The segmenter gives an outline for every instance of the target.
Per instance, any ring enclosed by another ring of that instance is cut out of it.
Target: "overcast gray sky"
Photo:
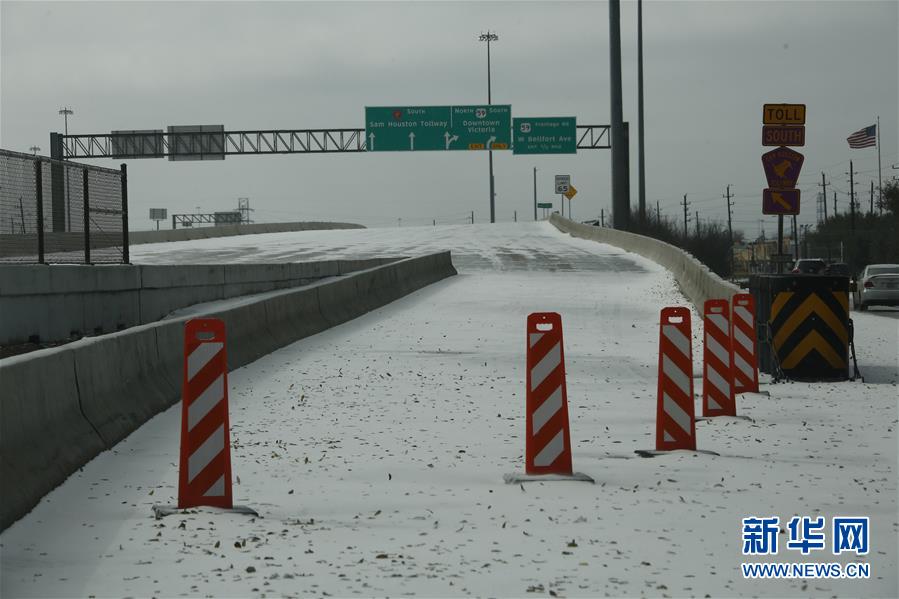
[[[580,125],[609,123],[608,6],[606,2],[4,2],[0,3],[0,147],[25,152],[35,143],[48,153],[50,131],[63,131],[59,107],[71,106],[69,133],[99,133],[120,129],[160,129],[169,125],[224,124],[226,129],[364,127],[364,106],[475,104],[486,101],[486,49],[477,36],[489,28],[500,36],[491,49],[493,102],[512,105],[513,116],[576,116]],[[647,201],[654,208],[658,200],[663,215],[678,216],[683,193],[703,219],[726,221],[725,186],[732,183],[735,225],[754,237],[762,219],[761,112],[765,102],[796,102],[808,105],[806,158],[799,184],[803,197],[801,223],[815,222],[815,195],[824,170],[842,212],[847,206],[849,159],[855,162],[857,192],[867,206],[870,182],[877,179],[877,149],[850,150],[845,137],[881,117],[883,178],[896,176],[899,98],[899,2],[811,1],[645,2],[643,6]],[[217,211],[236,207],[238,197],[249,197],[257,221],[346,220],[374,226],[463,222],[472,209],[480,223],[489,218],[487,154],[483,152],[424,152],[420,153],[230,156],[223,161],[173,162],[161,159],[129,161],[131,225],[134,230],[150,228],[149,207],[169,208],[169,212]],[[574,218],[582,220],[610,210],[610,151],[590,150],[567,156],[513,156],[511,152],[494,151],[498,221],[532,218],[532,169],[537,166],[539,201],[553,201],[552,175],[568,173],[579,192],[573,203]],[[636,2],[621,2],[624,118],[631,122],[631,202],[637,203]],[[774,233],[776,217],[766,217],[767,234]],[[115,167],[119,161],[97,160],[96,164]]]

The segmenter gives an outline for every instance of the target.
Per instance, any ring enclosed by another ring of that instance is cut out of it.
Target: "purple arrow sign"
[[[804,159],[802,154],[786,147],[780,147],[762,155],[762,161],[769,187],[783,189],[795,187]]]
[[[768,215],[798,215],[800,211],[800,191],[797,189],[769,189],[763,190],[763,214]]]

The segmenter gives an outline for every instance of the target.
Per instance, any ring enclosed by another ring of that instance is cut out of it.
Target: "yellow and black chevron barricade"
[[[781,373],[792,380],[813,381],[846,380],[849,376],[848,350],[851,335],[848,305],[849,278],[826,275],[762,275],[751,278],[750,287],[756,302],[756,320],[759,330],[760,369],[777,377]]]
[[[843,287],[832,277],[815,277],[810,280],[800,280],[795,289],[776,292],[772,300],[769,320],[770,342],[781,370],[789,379],[810,381],[833,380],[844,380],[848,378],[849,323],[848,300],[848,288],[834,290],[833,287]]]

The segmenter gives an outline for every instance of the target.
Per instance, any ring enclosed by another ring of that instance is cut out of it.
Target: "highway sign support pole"
[[[638,0],[637,6],[638,10],[638,106],[639,135],[638,140],[638,182],[639,186],[638,195],[639,218],[641,225],[645,224],[646,216],[645,196],[644,131],[644,104],[643,81],[643,53],[642,30],[642,0]]]
[[[783,214],[778,215],[778,246],[776,260],[776,270],[777,274],[783,274],[783,267],[784,265],[781,256],[783,252]]]
[[[629,184],[627,170],[627,152],[626,135],[623,119],[621,71],[620,8],[620,0],[609,0],[610,51],[610,85],[612,176],[611,188],[612,194],[612,210],[613,228],[621,230],[629,230]]]
[[[536,221],[538,220],[537,213],[537,169],[538,168],[534,167],[533,172],[533,187],[534,209],[534,220]]]

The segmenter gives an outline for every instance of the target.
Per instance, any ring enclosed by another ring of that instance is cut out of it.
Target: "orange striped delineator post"
[[[704,340],[703,363],[703,385],[702,404],[704,417],[727,416],[736,416],[736,407],[733,381],[730,333],[730,301],[723,299],[711,299],[704,302]]]
[[[755,326],[755,305],[753,296],[749,294],[735,294],[732,298],[731,339],[732,344],[731,367],[734,379],[734,393],[759,392],[758,375],[757,350]]]
[[[226,343],[224,322],[216,319],[195,319],[186,322],[182,387],[182,412],[178,507],[184,508],[204,505],[225,508],[232,508],[232,489],[228,408]]]
[[[530,314],[527,319],[526,426],[525,476],[505,475],[506,482],[522,482],[530,480],[546,480],[548,474],[551,479],[594,481],[589,476],[573,472],[572,463],[561,315],[552,312]]]
[[[152,506],[157,519],[187,508],[209,506],[245,514],[258,515],[253,509],[242,506],[234,506],[232,500],[232,488],[228,407],[228,377],[225,326],[220,319],[204,318],[191,320],[185,323],[182,385],[182,413],[178,496],[177,508],[169,506]]]
[[[635,450],[637,454],[643,457],[651,457],[675,450],[696,450],[696,438],[693,379],[692,375],[691,314],[689,308],[677,306],[662,308],[660,316],[656,435],[656,450]]]

